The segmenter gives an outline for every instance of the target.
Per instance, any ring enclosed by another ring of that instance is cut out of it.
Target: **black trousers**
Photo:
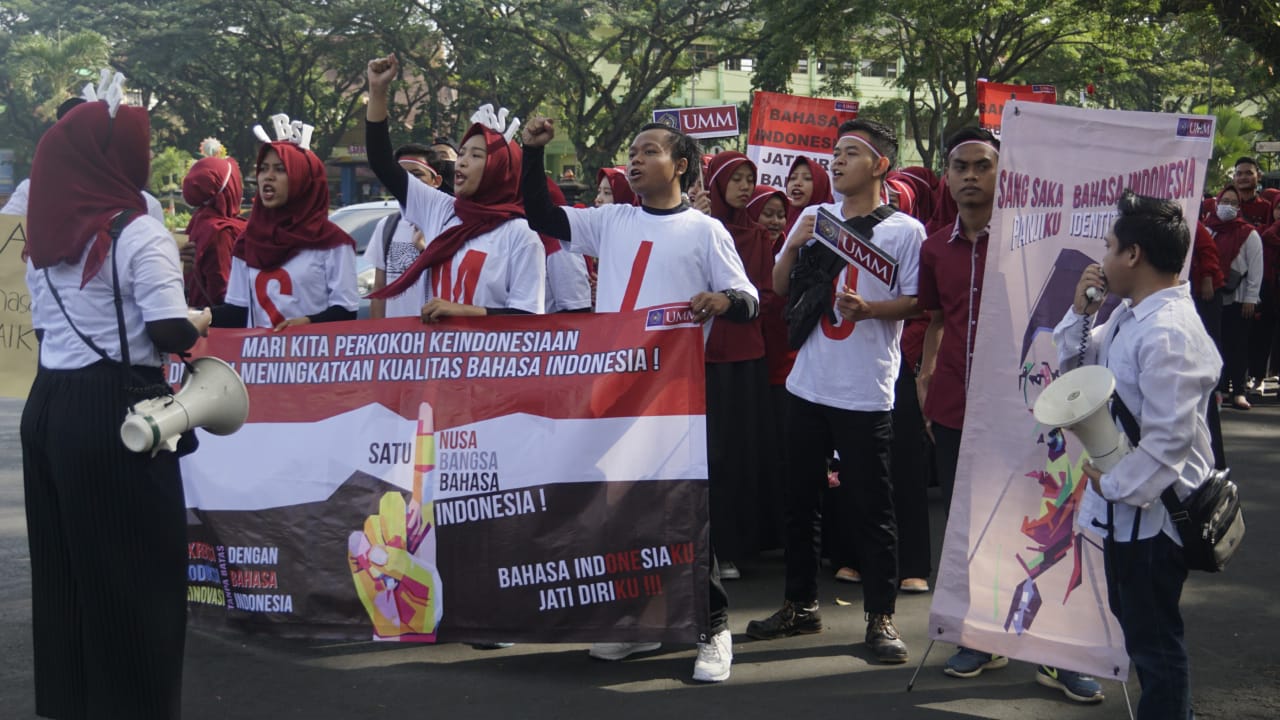
[[[706,364],[707,434],[709,489],[709,506],[712,543],[720,560],[737,563],[754,554],[758,547],[757,500],[763,474],[767,471],[764,447],[770,442],[766,437],[768,398],[767,370],[763,359]]]
[[[1184,637],[1184,627],[1179,606],[1182,589],[1188,573],[1181,547],[1162,532],[1149,539],[1126,542],[1106,541],[1104,553],[1108,579],[1108,604],[1119,623],[1124,635],[1126,649],[1136,668],[1142,690],[1136,713],[1137,720],[1187,720],[1191,715],[1189,659]]]
[[[935,464],[937,475],[942,493],[944,510],[948,517],[955,486],[955,478],[958,461],[958,455],[962,437],[962,430],[933,423],[931,427],[935,442]]]
[[[1274,374],[1280,359],[1274,352],[1278,339],[1277,331],[1280,326],[1280,318],[1276,317],[1280,309],[1280,299],[1277,295],[1277,289],[1265,281],[1262,286],[1258,308],[1260,314],[1249,325],[1249,353],[1248,372],[1250,376],[1259,380]]]
[[[900,578],[930,578],[932,570],[928,496],[931,450],[924,432],[923,418],[919,405],[914,372],[904,360],[895,387],[895,405],[892,411],[893,437],[891,455],[893,502],[898,532],[898,574]],[[829,552],[835,565],[860,570],[857,555],[857,540],[848,523],[841,523],[839,519],[840,502],[835,498],[846,488],[842,485],[829,491],[825,509],[831,511],[836,526],[828,529],[825,539],[831,539],[837,546]]]
[[[1242,304],[1233,303],[1222,307],[1221,346],[1224,362],[1224,370],[1220,386],[1223,392],[1230,395],[1246,395],[1245,383],[1248,370],[1250,321],[1242,317]]]
[[[166,719],[179,717],[186,615],[186,522],[183,489],[176,455],[164,451],[155,458],[126,450],[118,435],[128,401],[119,366],[102,363],[72,371],[40,369],[21,418],[25,499],[31,563],[36,714],[59,719]],[[137,369],[147,382],[163,382],[159,369]]]
[[[786,570],[785,599],[807,605],[817,600],[817,576],[821,546],[822,499],[827,486],[826,461],[834,449],[841,457],[840,519],[842,531],[851,531],[856,539],[858,562],[863,578],[864,606],[866,613],[894,613],[898,584],[897,533],[890,468],[893,430],[890,412],[862,412],[837,409],[791,396],[786,447],[790,476],[785,491],[785,560]]]

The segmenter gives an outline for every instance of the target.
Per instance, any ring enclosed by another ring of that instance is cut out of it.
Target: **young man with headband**
[[[822,499],[827,487],[827,460],[835,450],[847,467],[858,469],[843,476],[838,498],[841,524],[854,538],[863,579],[867,646],[882,663],[902,663],[908,659],[907,648],[893,622],[898,584],[897,532],[890,472],[894,387],[901,364],[899,341],[904,319],[915,313],[919,251],[925,235],[923,226],[916,220],[883,204],[883,177],[891,170],[897,151],[897,138],[890,129],[876,122],[856,120],[841,124],[831,167],[834,189],[844,201],[805,207],[777,258],[773,278],[777,294],[787,296],[794,279],[792,269],[830,251],[814,237],[820,209],[868,232],[873,243],[898,261],[896,282],[890,285],[853,263],[843,263],[834,279],[807,282],[806,293],[825,294],[820,319],[804,340],[787,381],[789,423],[784,444],[790,475],[784,485],[786,578],[783,607],[767,619],[748,623],[747,634],[756,639],[772,639],[822,630],[817,598]]]

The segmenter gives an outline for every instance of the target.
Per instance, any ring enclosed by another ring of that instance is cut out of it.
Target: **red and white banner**
[[[286,635],[397,640],[542,641],[694,641],[708,628],[708,547],[703,340],[699,326],[670,320],[661,312],[486,317],[425,326],[415,319],[331,323],[275,332],[260,330],[215,331],[196,350],[231,362],[250,388],[251,413],[245,428],[226,438],[200,432],[200,449],[182,462],[189,517],[189,602],[194,618]]]
[[[984,80],[977,80],[977,98],[979,106],[979,126],[999,135],[1001,131],[1001,120],[1005,104],[1011,100],[1015,100],[1028,103],[1037,103],[1056,104],[1056,86],[1044,84],[1019,85],[995,83]]]
[[[797,156],[807,157],[828,171],[837,138],[838,127],[842,122],[857,118],[858,102],[797,96],[770,92],[754,92],[747,154],[759,169],[757,183],[784,190],[789,171]]]
[[[723,105],[689,108],[667,108],[653,111],[653,121],[663,124],[698,139],[736,136],[740,134],[738,118],[738,108],[734,105]]]
[[[1114,221],[1116,202],[1124,189],[1178,201],[1193,226],[1212,145],[1212,117],[1097,110],[1018,102],[1005,107],[996,199],[956,482],[930,618],[930,636],[976,649],[1122,681],[1129,666],[1120,629],[1109,610],[1101,541],[1092,529],[1074,525],[1084,486],[1080,469],[1085,457],[1074,436],[1038,425],[1030,412],[1040,392],[1058,377],[1058,349],[1052,344],[1052,330],[1068,310],[1082,269],[1104,256],[1104,238]],[[1118,299],[1106,302],[1096,322],[1106,320]]]

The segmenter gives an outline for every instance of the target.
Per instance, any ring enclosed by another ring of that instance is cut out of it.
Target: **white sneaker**
[[[726,561],[719,564],[720,574],[720,578],[723,580],[736,580],[741,578],[741,573],[735,563]]]
[[[610,643],[594,643],[589,651],[589,656],[596,659],[610,661],[620,661],[634,654],[653,651],[661,647],[661,642],[612,642]]]
[[[698,653],[694,669],[693,677],[695,681],[712,683],[721,682],[729,678],[733,656],[732,645],[732,637],[729,629],[724,629],[711,637],[709,643],[698,643]]]

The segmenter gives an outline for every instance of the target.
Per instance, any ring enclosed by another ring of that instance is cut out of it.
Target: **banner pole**
[[[926,649],[917,668],[911,677],[906,688],[906,692],[911,692],[918,676],[926,661],[928,656],[934,645],[935,640],[930,640],[929,644]],[[1131,720],[1133,720],[1132,717],[1132,711],[1131,714]]]

